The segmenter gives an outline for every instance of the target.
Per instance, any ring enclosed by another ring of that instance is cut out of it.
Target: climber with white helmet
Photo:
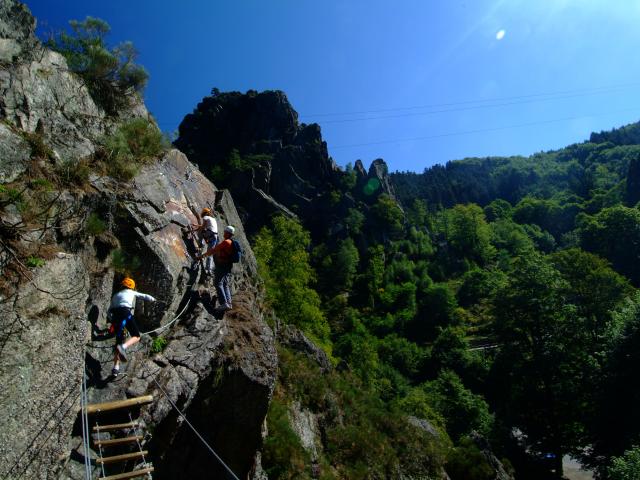
[[[110,329],[116,335],[116,345],[114,359],[114,365],[112,371],[113,376],[118,376],[120,369],[120,361],[128,362],[126,350],[140,340],[140,334],[139,329],[134,319],[133,312],[135,305],[135,299],[140,298],[154,303],[156,300],[153,296],[135,291],[135,281],[128,276],[122,280],[121,285],[123,289],[116,293],[112,298],[108,314],[112,325]],[[130,338],[125,341],[125,329],[129,332]]]
[[[208,249],[203,255],[197,257],[198,259],[209,256],[213,257],[215,264],[215,275],[214,279],[218,301],[218,310],[226,311],[232,309],[232,299],[230,286],[232,275],[231,273],[233,264],[239,262],[241,258],[242,252],[240,245],[236,240],[232,238],[235,233],[235,228],[230,225],[224,228],[223,234],[224,240],[213,247]]]

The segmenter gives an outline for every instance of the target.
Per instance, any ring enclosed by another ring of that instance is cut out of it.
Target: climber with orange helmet
[[[127,362],[126,349],[140,340],[140,333],[133,315],[136,297],[153,302],[157,301],[153,296],[135,291],[135,281],[127,276],[120,282],[123,289],[117,292],[112,298],[109,310],[109,314],[116,338],[116,346],[114,358],[114,365],[112,371],[113,376],[118,376],[120,368],[120,361]],[[130,333],[130,338],[125,341],[125,328]]]
[[[201,214],[202,224],[191,224],[195,231],[200,233],[202,239],[207,250],[215,247],[218,242],[218,228],[216,219],[213,217],[213,213],[211,209],[207,207],[202,209]],[[212,276],[214,268],[213,260],[211,258],[207,258],[205,265],[205,273]]]

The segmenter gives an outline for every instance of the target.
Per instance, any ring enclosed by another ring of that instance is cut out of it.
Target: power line
[[[581,97],[614,92],[618,90],[611,90],[594,93],[587,93],[567,95],[547,98],[523,100],[510,102],[499,103],[483,105],[477,105],[464,107],[436,110],[425,112],[419,112],[379,116],[373,116],[361,118],[327,120],[321,122],[322,124],[347,123],[362,121],[396,118],[419,116],[425,116],[443,113],[476,110],[481,110],[487,108],[493,108],[505,106],[517,105],[535,103],[553,100],[558,100],[570,98]]]
[[[302,118],[359,115],[364,115],[377,113],[398,112],[409,110],[430,109],[439,108],[439,110],[431,110],[424,112],[411,112],[389,115],[371,116],[359,118],[345,118],[317,120],[321,125],[345,123],[373,120],[419,116],[427,116],[445,113],[476,110],[549,101],[619,92],[634,87],[640,86],[640,82],[582,89],[578,89],[544,93],[540,93],[503,97],[424,105],[420,105],[383,109],[348,112],[324,113],[301,115]],[[155,122],[161,126],[180,124],[182,120],[175,122]],[[446,107],[458,107],[456,108],[444,108]],[[333,148],[343,148],[339,146]]]
[[[639,86],[640,82],[631,83],[581,89],[576,89],[543,93],[527,94],[514,96],[489,98],[487,99],[469,100],[454,102],[419,105],[381,109],[358,111],[326,113],[319,113],[300,115],[304,118],[319,117],[358,115],[392,112],[398,111],[420,109],[449,107],[479,103],[499,102],[539,97],[544,97],[573,94],[581,93],[588,94],[588,92],[599,93],[600,90],[624,89]]]
[[[352,144],[338,145],[330,148],[334,149],[351,148],[356,147],[376,145],[399,143],[425,140],[448,137],[465,135],[469,134],[482,133],[532,126],[540,125],[564,121],[603,116],[630,111],[635,111],[640,110],[640,106],[605,113],[566,117],[511,125],[481,129],[456,132],[451,132],[426,136],[409,138]]]

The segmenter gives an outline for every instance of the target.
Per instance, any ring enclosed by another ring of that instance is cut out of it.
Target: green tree
[[[595,255],[576,248],[558,252],[550,256],[551,263],[562,275],[566,281],[567,289],[564,293],[567,301],[576,306],[578,315],[584,319],[585,325],[592,337],[594,347],[605,348],[605,342],[609,342],[609,323],[611,319],[611,313],[631,292],[631,287],[626,279],[611,269],[608,262]]]
[[[418,312],[408,325],[407,330],[408,338],[419,343],[434,339],[436,337],[439,327],[444,327],[457,323],[454,314],[457,304],[456,297],[447,284],[435,284],[430,287],[419,297],[418,308]]]
[[[481,450],[477,447],[471,439],[464,437],[460,442],[459,446],[451,450],[447,458],[445,469],[451,480],[494,480],[496,477],[496,473]]]
[[[49,47],[59,52],[64,56],[71,71],[77,73],[85,82],[94,100],[109,114],[114,115],[130,101],[130,92],[142,92],[149,76],[143,67],[135,63],[137,52],[131,42],[124,42],[112,48],[107,47],[106,38],[111,28],[105,21],[97,18],[88,17],[82,21],[73,20],[69,22],[71,27],[72,33],[61,32],[51,37],[47,43]]]
[[[481,396],[477,395],[466,389],[461,380],[454,372],[445,370],[440,373],[436,380],[425,383],[423,387],[432,405],[445,419],[447,431],[453,440],[458,440],[463,436],[475,431],[485,435],[489,433],[493,421],[493,417],[486,402]]]
[[[493,222],[499,220],[505,220],[510,219],[512,214],[513,208],[511,204],[508,201],[501,199],[494,200],[485,207],[484,206],[484,211],[486,218],[489,222]]]
[[[501,347],[494,366],[494,374],[502,388],[495,393],[501,407],[500,413],[505,421],[524,432],[533,451],[556,453],[555,470],[558,476],[562,475],[562,458],[565,453],[584,445],[584,425],[583,402],[588,396],[583,386],[584,382],[593,376],[594,363],[588,354],[590,338],[573,306],[568,304],[563,294],[569,287],[558,271],[543,257],[534,254],[516,259],[509,282],[495,301],[496,330]]]
[[[333,270],[332,275],[335,288],[342,290],[350,290],[353,284],[359,261],[359,254],[352,239],[348,238],[345,240],[340,241],[338,247],[333,264]]]
[[[626,204],[631,207],[636,206],[640,200],[640,157],[635,157],[630,161],[626,181]]]
[[[365,220],[365,215],[358,210],[354,208],[350,208],[347,213],[345,220],[345,224],[350,234],[354,235],[358,235],[362,232],[362,228],[364,224]]]
[[[378,354],[380,359],[394,368],[407,377],[414,377],[418,373],[424,358],[424,352],[415,344],[396,334],[391,334],[382,339],[378,345]]]
[[[534,243],[527,234],[523,226],[516,223],[509,219],[500,219],[490,224],[491,238],[491,242],[493,246],[500,250],[506,250],[510,255],[515,256],[531,251],[534,247]]]
[[[633,448],[625,452],[622,457],[616,457],[612,459],[612,464],[608,471],[608,480],[640,480],[640,447],[634,446]]]
[[[320,297],[311,286],[315,279],[315,274],[309,263],[309,255],[307,251],[310,244],[310,234],[296,221],[279,215],[273,219],[272,230],[263,228],[256,237],[254,249],[261,274],[265,282],[268,297],[276,313],[284,322],[296,325],[326,345],[329,341],[329,326],[320,308]]]
[[[449,229],[447,239],[455,255],[463,257],[483,265],[490,259],[493,253],[493,249],[490,244],[490,232],[488,224],[486,222],[483,210],[477,205],[473,204],[466,205],[456,205],[447,212]]]
[[[580,234],[582,247],[586,250],[595,253],[608,259],[616,270],[629,278],[636,286],[640,285],[640,210],[619,205],[614,207],[604,209],[594,216],[582,215],[578,218],[578,226]]]
[[[432,346],[430,360],[430,364],[434,372],[442,370],[451,370],[462,376],[470,361],[470,355],[468,351],[469,345],[465,338],[464,331],[461,327],[454,327],[450,326],[443,329],[438,335]]]
[[[386,239],[388,234],[393,238],[399,236],[402,232],[404,219],[404,215],[397,202],[386,194],[381,194],[378,198],[376,202],[371,208],[373,228],[382,234],[382,238]]]
[[[625,451],[633,448],[637,443],[640,430],[640,411],[638,407],[640,400],[640,378],[637,373],[640,366],[640,295],[636,294],[634,298],[626,301],[612,314],[614,318],[608,335],[610,347],[598,387],[598,403],[589,426],[591,452],[589,459],[593,465],[603,467],[603,460],[616,456],[622,456]]]
[[[429,218],[426,202],[423,200],[416,197],[407,212],[407,218],[409,222],[412,226],[419,227],[430,227],[428,220]]]

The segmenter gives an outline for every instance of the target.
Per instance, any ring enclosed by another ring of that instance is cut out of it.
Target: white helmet
[[[229,225],[225,227],[224,231],[231,234],[232,235],[234,235],[235,231],[235,228],[233,226]]]

